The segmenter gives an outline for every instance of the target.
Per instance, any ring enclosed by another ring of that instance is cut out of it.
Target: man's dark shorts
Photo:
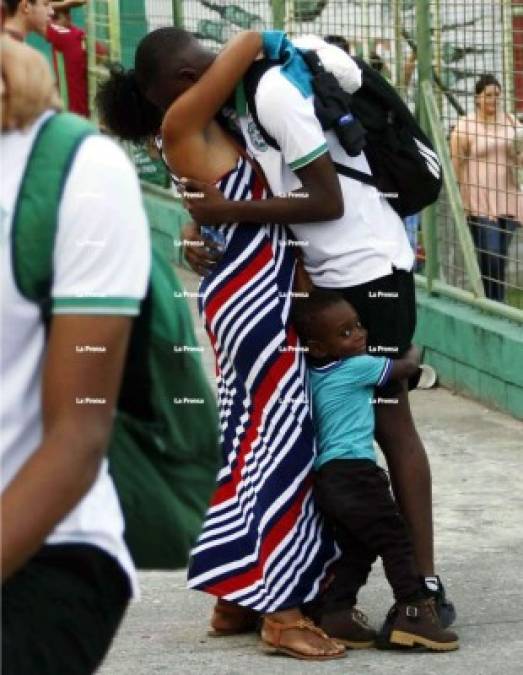
[[[342,293],[346,300],[351,303],[358,313],[361,322],[368,332],[368,353],[377,356],[385,356],[393,359],[402,357],[411,345],[416,326],[416,310],[414,276],[412,272],[394,269],[392,274],[377,279],[357,286],[335,289]],[[383,387],[377,388],[377,394],[384,398],[392,397],[400,392],[404,386],[399,382],[390,382]]]

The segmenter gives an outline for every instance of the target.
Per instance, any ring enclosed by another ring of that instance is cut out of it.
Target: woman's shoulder
[[[517,127],[523,126],[515,114],[509,113],[504,112],[503,114],[502,112],[502,121],[506,126]]]

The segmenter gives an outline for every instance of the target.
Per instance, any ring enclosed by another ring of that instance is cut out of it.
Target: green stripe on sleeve
[[[101,314],[138,315],[140,307],[140,300],[135,298],[123,297],[76,297],[67,297],[53,298],[51,310],[53,314]]]
[[[294,170],[300,169],[310,163],[323,154],[329,151],[326,143],[324,143],[306,155],[296,160],[289,164],[290,168]]]

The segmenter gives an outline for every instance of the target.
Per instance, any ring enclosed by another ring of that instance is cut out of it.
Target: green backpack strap
[[[44,122],[35,139],[23,176],[14,212],[12,235],[12,259],[15,281],[18,289],[25,298],[40,305],[44,316],[48,314],[53,276],[53,254],[57,228],[59,207],[65,183],[78,148],[86,137],[97,132],[96,128],[84,119],[71,113],[56,113]]]

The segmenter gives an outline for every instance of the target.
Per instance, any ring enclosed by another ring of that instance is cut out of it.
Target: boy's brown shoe
[[[402,647],[417,647],[421,646],[432,651],[451,651],[459,648],[458,636],[452,631],[443,629],[437,614],[433,597],[411,602],[397,603],[395,607],[395,615],[390,626],[390,644]]]
[[[367,617],[359,610],[354,607],[348,609],[344,609],[329,613],[323,614],[318,624],[330,637],[335,639],[350,649],[359,649],[370,648],[374,646],[376,636],[376,632],[373,628],[369,626]]]

